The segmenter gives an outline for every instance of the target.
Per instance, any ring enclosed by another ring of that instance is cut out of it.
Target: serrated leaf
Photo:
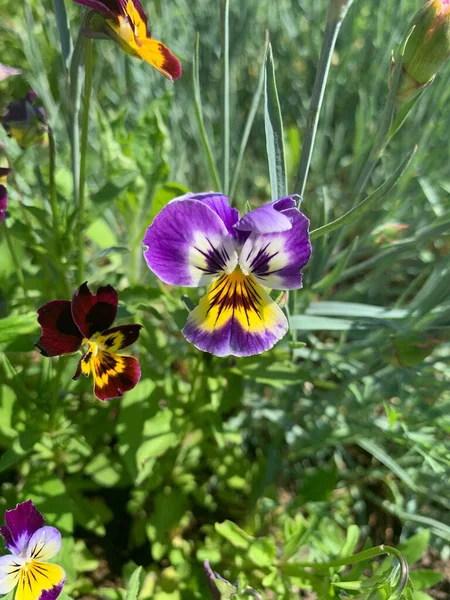
[[[142,571],[142,567],[140,566],[135,569],[135,570],[131,576],[129,582],[126,596],[126,600],[135,600],[137,599],[140,587],[140,580]]]

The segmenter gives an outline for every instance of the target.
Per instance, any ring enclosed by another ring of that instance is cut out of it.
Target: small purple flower
[[[0,533],[10,554],[0,557],[0,594],[7,594],[17,586],[15,600],[55,600],[62,591],[66,577],[64,570],[57,565],[44,562],[57,554],[61,547],[61,535],[55,527],[44,526],[44,519],[34,506],[32,500],[17,504],[16,509],[5,511],[5,526],[0,526]]]
[[[273,301],[265,288],[283,290],[300,288],[302,284],[301,270],[310,258],[309,220],[297,209],[295,196],[286,197],[256,209],[240,218],[237,210],[230,207],[227,197],[210,191],[204,194],[189,194],[173,200],[162,209],[146,232],[143,242],[146,247],[144,256],[150,269],[163,281],[172,285],[195,287],[210,285],[207,293],[189,316],[183,331],[184,336],[199,349],[220,356],[248,356],[261,353],[273,347],[288,331],[288,322],[280,307]]]

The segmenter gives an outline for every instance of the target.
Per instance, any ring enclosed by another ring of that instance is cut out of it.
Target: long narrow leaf
[[[287,195],[287,178],[283,132],[282,119],[275,76],[275,71],[271,44],[269,42],[265,63],[265,121],[266,143],[269,167],[272,201]]]
[[[311,240],[316,239],[326,234],[341,228],[354,222],[363,214],[369,210],[386,195],[399,180],[409,166],[417,149],[417,145],[408,155],[401,165],[400,165],[387,181],[355,207],[339,218],[334,221],[312,231],[311,234]]]
[[[73,44],[64,0],[55,0],[53,1],[59,35],[62,53],[64,63],[66,70],[68,67],[70,58],[73,48]]]
[[[193,76],[194,102],[196,115],[201,137],[207,160],[211,177],[212,178],[215,190],[221,191],[222,187],[218,173],[217,166],[204,124],[201,96],[199,72],[199,36],[197,33],[193,58]]]
[[[235,193],[245,151],[249,137],[263,91],[265,79],[265,66],[268,47],[268,42],[267,40],[264,51],[264,58],[260,73],[258,84],[253,97],[251,107],[247,119],[241,141],[235,167],[232,178],[230,188],[229,196],[232,200],[235,194]]]

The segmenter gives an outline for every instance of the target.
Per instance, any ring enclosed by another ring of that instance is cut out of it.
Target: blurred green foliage
[[[23,150],[0,133],[15,172],[9,184],[9,229],[26,281],[28,299],[24,298],[5,240],[0,230],[0,511],[28,497],[64,535],[62,562],[69,576],[66,591],[75,597],[126,598],[126,585],[137,564],[146,569],[131,580],[128,597],[183,600],[208,597],[204,560],[243,592],[248,586],[278,600],[314,590],[322,599],[335,598],[342,590],[355,598],[387,598],[397,567],[375,561],[318,573],[295,565],[301,562],[326,562],[381,543],[398,544],[411,564],[419,560],[429,545],[446,560],[450,555],[449,344],[450,122],[448,64],[414,107],[401,131],[395,136],[372,175],[367,194],[386,182],[417,143],[418,149],[408,170],[377,206],[352,225],[317,239],[291,321],[298,342],[284,341],[268,354],[244,359],[220,359],[196,352],[179,333],[187,314],[179,292],[158,284],[143,262],[141,240],[151,219],[169,200],[186,192],[212,189],[195,116],[191,72],[195,33],[200,33],[200,79],[205,125],[218,160],[221,152],[220,28],[219,2],[178,0],[146,3],[151,30],[181,58],[185,75],[174,85],[106,40],[94,43],[94,91],[91,105],[85,243],[87,277],[92,286],[110,283],[119,289],[119,316],[145,325],[136,348],[143,372],[142,382],[122,399],[101,404],[93,398],[90,381],[72,382],[77,356],[46,360],[32,350],[39,333],[34,311],[52,298],[69,298],[76,286],[76,237],[70,145],[71,94],[61,53],[53,5],[50,1],[23,3],[12,12],[9,1],[0,0],[3,63],[23,69],[23,75],[0,82],[0,109],[32,87],[38,91],[55,132],[57,147],[56,186],[63,231],[54,232],[48,198],[48,159],[45,147]],[[376,132],[386,95],[391,50],[401,39],[421,0],[382,3],[355,0],[343,25],[336,47],[309,179],[302,207],[315,229],[344,214],[355,204],[355,184]],[[285,132],[289,190],[293,185],[324,28],[326,3],[295,0],[231,2],[231,158],[235,160],[262,65],[266,28],[270,31]],[[234,200],[241,211],[271,198],[261,102],[251,134]],[[415,600],[429,599],[424,590],[438,583],[441,575],[419,569],[411,571]],[[66,1],[74,41],[78,35],[82,8]]]

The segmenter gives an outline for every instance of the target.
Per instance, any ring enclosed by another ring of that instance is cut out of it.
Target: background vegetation
[[[154,36],[165,41],[183,62],[184,76],[173,85],[107,41],[94,42],[94,75],[88,146],[88,204],[82,241],[86,257],[86,277],[93,288],[109,283],[119,289],[120,317],[145,325],[136,349],[144,378],[125,398],[102,404],[92,396],[91,380],[71,381],[78,356],[44,359],[32,348],[39,335],[35,310],[52,298],[69,298],[75,288],[78,245],[69,136],[74,113],[70,66],[62,57],[53,4],[45,0],[14,4],[0,0],[2,62],[23,69],[23,75],[0,82],[2,115],[9,100],[23,96],[30,87],[38,92],[53,127],[57,146],[56,186],[61,225],[55,231],[48,202],[48,149],[37,146],[23,151],[2,132],[3,147],[13,166],[7,224],[24,275],[25,292],[0,227],[0,510],[31,497],[50,523],[64,534],[63,564],[69,576],[65,591],[75,597],[123,598],[127,580],[137,564],[145,568],[141,598],[185,600],[208,597],[203,560],[232,582],[238,577],[269,598],[336,597],[340,591],[362,598],[391,598],[379,581],[392,563],[366,562],[351,568],[303,569],[301,561],[326,562],[384,542],[401,548],[410,564],[421,561],[411,573],[416,600],[429,598],[424,591],[447,599],[450,546],[449,357],[450,110],[449,64],[414,107],[404,127],[392,141],[366,187],[368,194],[388,179],[416,144],[419,148],[405,174],[376,207],[351,225],[317,240],[290,323],[300,345],[285,340],[267,354],[246,359],[220,359],[197,352],[179,334],[187,313],[179,292],[160,285],[143,263],[141,241],[146,227],[165,202],[187,190],[204,191],[212,188],[195,116],[192,67],[195,33],[200,33],[200,79],[205,125],[219,162],[221,153],[220,3],[207,0],[144,3]],[[370,0],[355,0],[344,22],[335,51],[312,166],[302,206],[314,229],[342,215],[355,204],[356,180],[378,127],[385,100],[391,50],[399,43],[422,0],[377,3]],[[323,34],[327,1],[248,0],[230,3],[232,159],[233,167],[262,66],[266,28],[270,31],[284,127],[290,189],[294,181]],[[262,101],[251,133],[234,199],[240,209],[270,200]],[[83,9],[66,1],[74,41],[77,36]]]

